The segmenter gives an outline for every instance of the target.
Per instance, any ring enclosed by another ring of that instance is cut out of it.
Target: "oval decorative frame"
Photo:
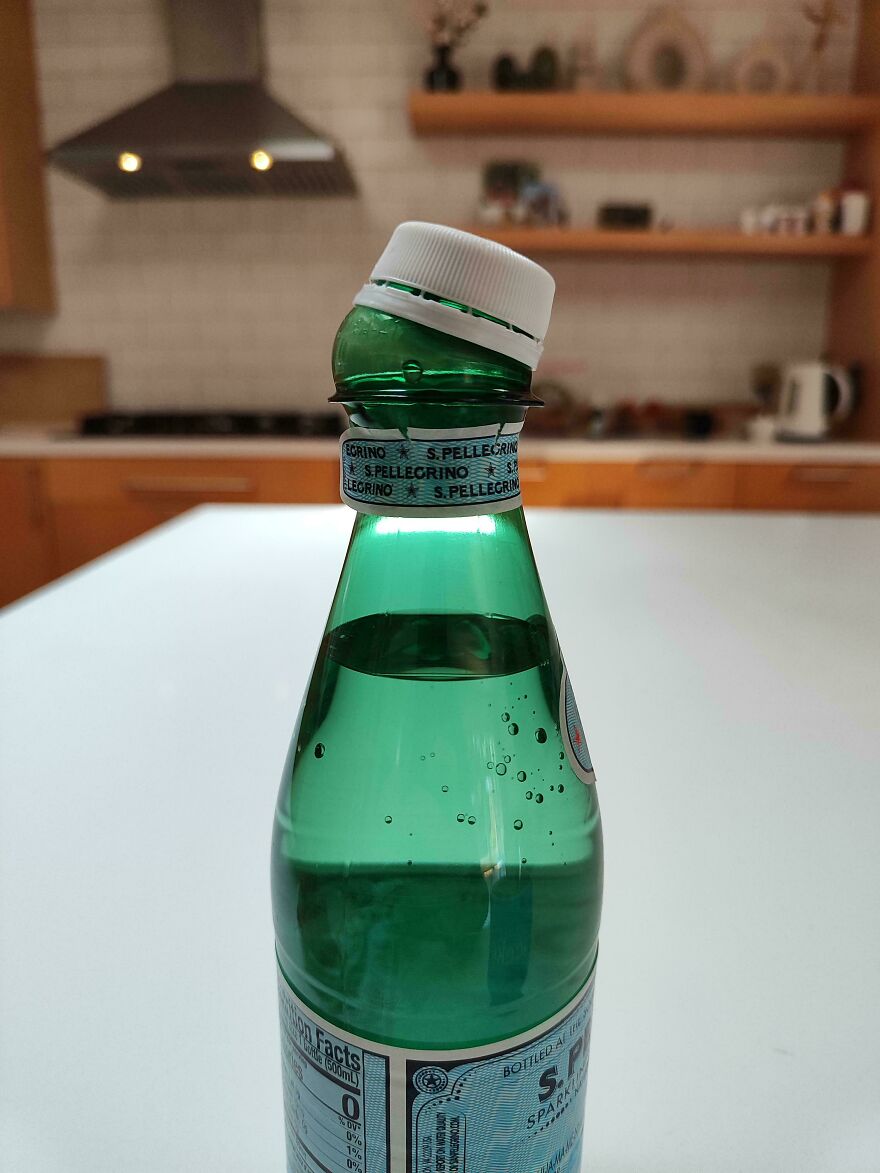
[[[794,77],[792,66],[788,58],[781,48],[769,40],[763,39],[751,43],[735,60],[731,70],[732,85],[736,92],[748,94],[778,94],[789,92],[792,88]],[[767,81],[763,82],[758,80],[758,76],[763,71]]]
[[[640,91],[692,92],[706,89],[710,70],[709,55],[703,38],[697,29],[675,8],[664,7],[650,14],[636,31],[629,43],[624,56],[624,77],[629,88]],[[658,70],[671,67],[680,71],[680,76],[663,78]],[[662,58],[666,55],[665,67]]]

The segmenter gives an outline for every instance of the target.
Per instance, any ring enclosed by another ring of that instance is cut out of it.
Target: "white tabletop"
[[[605,820],[607,880],[587,1110],[587,1170],[597,1173],[872,1173],[880,1169],[880,611],[880,519],[531,511],[535,550],[592,744]],[[284,1166],[268,861],[271,820],[282,761],[343,555],[352,516],[341,508],[212,507],[190,514],[13,607],[0,618],[0,1168],[16,1173],[280,1173]]]

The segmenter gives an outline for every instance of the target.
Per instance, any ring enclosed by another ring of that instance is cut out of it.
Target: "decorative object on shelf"
[[[847,186],[843,189],[840,199],[840,233],[847,236],[862,236],[867,232],[870,213],[870,198],[866,192],[860,188],[853,186]]]
[[[509,54],[502,54],[494,61],[492,69],[492,83],[495,90],[502,91],[512,91],[520,88],[520,73],[515,59]]]
[[[559,57],[555,49],[547,45],[538,47],[533,54],[527,78],[527,84],[526,88],[537,91],[548,91],[560,88],[561,80],[561,71]]]
[[[854,237],[865,236],[869,225],[871,201],[867,192],[858,185],[853,184],[836,191],[823,191],[810,204],[792,205],[769,204],[759,207],[748,207],[740,214],[740,228],[745,235],[766,234],[801,237],[809,235],[824,236],[836,234]]]
[[[731,74],[733,88],[736,92],[754,94],[778,94],[788,92],[792,88],[793,72],[788,58],[780,47],[768,39],[759,39],[746,48],[733,63]]]
[[[829,235],[837,230],[837,219],[839,212],[839,197],[834,191],[826,191],[819,194],[812,203],[812,221],[814,234],[823,235]]]
[[[652,228],[653,218],[653,207],[649,204],[621,203],[607,203],[600,206],[597,210],[597,226],[601,229],[624,230],[646,230]]]
[[[541,181],[539,167],[531,162],[502,161],[488,164],[483,175],[483,192],[477,211],[478,222],[485,226],[504,226],[558,227],[568,222],[568,212],[557,185]]]
[[[549,182],[537,181],[524,186],[520,195],[520,201],[524,211],[523,223],[536,227],[561,227],[569,222],[569,214],[558,185]]]
[[[811,225],[811,209],[806,205],[784,205],[771,204],[758,207],[751,207],[744,209],[740,216],[740,226],[743,233],[747,235],[766,234],[803,237],[809,233]]]
[[[523,223],[525,216],[520,200],[521,191],[526,185],[540,180],[540,168],[533,162],[515,161],[493,161],[485,166],[483,176],[483,191],[477,210],[477,220],[485,226],[497,226]]]
[[[825,91],[827,82],[826,73],[826,55],[834,25],[842,25],[846,23],[846,19],[835,0],[812,0],[812,3],[804,3],[801,7],[802,14],[813,27],[814,31],[809,53],[801,81],[801,87],[804,92],[821,93]]]
[[[567,84],[570,89],[580,91],[594,91],[600,88],[600,69],[595,40],[591,37],[584,37],[570,45],[567,62]]]
[[[521,69],[515,57],[506,53],[496,58],[491,71],[492,83],[495,89],[501,91],[549,91],[561,89],[563,81],[563,75],[558,54],[551,46],[539,46],[534,52],[527,70]]]
[[[624,64],[624,81],[629,88],[640,91],[683,91],[692,92],[706,89],[709,76],[709,57],[703,37],[676,7],[663,7],[651,13],[633,35],[626,50]]]
[[[484,0],[430,0],[428,23],[429,35],[434,55],[434,62],[424,75],[424,88],[431,92],[455,91],[461,88],[461,73],[451,64],[452,51],[463,42],[469,32],[481,21],[488,11],[488,3]]]

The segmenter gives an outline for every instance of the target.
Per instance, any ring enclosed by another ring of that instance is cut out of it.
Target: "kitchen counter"
[[[607,878],[587,1112],[586,1159],[590,1170],[650,1173],[876,1173],[880,1143],[880,884],[877,696],[880,692],[880,627],[875,582],[880,561],[880,519],[841,517],[643,514],[547,510],[531,515],[532,537],[596,761],[606,836]],[[32,1173],[174,1173],[196,1169],[274,1173],[284,1168],[279,1053],[267,855],[277,779],[352,525],[346,509],[253,507],[200,508],[34,595],[0,616],[0,1038],[0,1150],[4,1168]]]
[[[619,462],[665,460],[684,461],[704,460],[722,462],[832,462],[880,464],[880,444],[845,441],[810,443],[755,443],[743,440],[698,440],[624,439],[594,440],[532,437],[526,432],[521,443],[521,456],[526,459],[566,462]],[[87,438],[41,431],[27,432],[17,431],[0,432],[0,458],[102,457],[107,458],[226,458],[309,459],[338,457],[338,442],[332,438],[294,438],[272,439],[231,438]]]

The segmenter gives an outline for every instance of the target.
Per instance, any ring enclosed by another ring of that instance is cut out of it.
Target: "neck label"
[[[518,442],[521,423],[440,430],[412,428],[405,435],[398,430],[348,429],[341,438],[340,492],[343,502],[359,512],[393,516],[431,517],[439,513],[450,516],[468,516],[496,513],[516,508],[522,505],[518,469]]]

